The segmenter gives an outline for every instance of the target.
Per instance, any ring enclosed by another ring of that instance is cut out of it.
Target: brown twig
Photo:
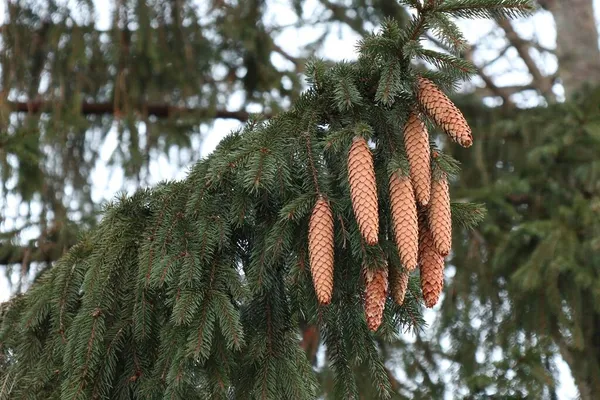
[[[235,119],[244,122],[248,120],[251,114],[243,110],[233,111],[219,109],[214,110],[199,108],[193,108],[172,106],[167,104],[145,104],[140,108],[147,112],[147,115],[152,115],[158,118],[165,118],[187,114],[194,115],[203,118]],[[51,102],[36,101],[26,102],[9,102],[4,103],[14,112],[20,112],[37,114],[40,113],[52,113],[54,104]],[[112,102],[91,103],[83,102],[80,107],[80,112],[84,115],[113,115],[118,112]],[[270,115],[265,115],[265,118],[270,118]]]
[[[552,87],[554,82],[553,78],[548,76],[544,76],[537,65],[530,53],[531,44],[529,41],[522,39],[514,29],[510,21],[506,19],[497,19],[498,26],[504,30],[507,39],[510,43],[517,51],[519,55],[527,67],[532,77],[532,85],[545,97],[547,101],[552,102],[556,100],[556,97],[552,91]]]

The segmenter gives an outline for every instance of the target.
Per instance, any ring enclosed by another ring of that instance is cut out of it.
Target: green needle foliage
[[[387,184],[390,165],[406,165],[401,129],[416,101],[415,82],[419,73],[450,87],[464,75],[463,63],[413,45],[429,26],[438,26],[437,33],[457,31],[453,28],[438,29],[439,13],[472,9],[475,16],[488,4],[492,14],[502,10],[508,15],[523,4],[521,0],[496,2],[484,1],[427,2],[426,8],[419,4],[415,20],[404,29],[388,19],[378,34],[367,37],[361,44],[357,63],[340,63],[331,68],[315,59],[306,67],[310,86],[291,110],[265,122],[255,118],[244,130],[230,134],[211,155],[194,166],[186,180],[166,183],[121,199],[106,208],[102,222],[40,278],[28,292],[2,305],[0,312],[0,399],[82,399],[179,398],[292,399],[315,398],[320,390],[311,364],[299,344],[301,325],[317,325],[326,347],[327,362],[334,388],[326,394],[332,398],[390,398],[395,394],[382,358],[382,342],[393,340],[401,330],[421,328],[420,301],[414,278],[404,306],[397,306],[388,298],[383,323],[375,335],[367,329],[363,310],[361,266],[383,265],[386,259],[394,268],[401,268],[392,238]],[[380,202],[380,244],[369,247],[362,242],[350,203],[346,161],[348,148],[357,134],[372,142]],[[331,201],[335,224],[335,283],[332,304],[319,308],[313,291],[307,254],[307,226],[312,206],[321,194]],[[460,227],[470,227],[482,217],[480,206],[460,204],[454,207],[454,219]],[[437,72],[417,72],[411,65],[412,57],[439,60]],[[434,166],[456,175],[457,163],[441,153]]]
[[[569,366],[582,399],[594,399],[600,391],[600,226],[600,109],[600,89],[584,90],[568,103],[525,110],[514,110],[508,116],[475,104],[470,111],[472,126],[481,139],[473,145],[474,155],[469,157],[451,148],[454,156],[464,162],[464,170],[454,193],[458,196],[485,203],[489,211],[485,219],[468,239],[456,240],[453,262],[458,268],[447,289],[448,295],[441,307],[438,337],[450,338],[451,346],[446,356],[461,366],[456,375],[474,396],[477,392],[482,397],[491,390],[502,398],[551,398],[558,378],[554,358],[558,353]]]
[[[246,120],[247,104],[260,105],[267,113],[277,113],[300,93],[302,86],[300,74],[288,67],[275,67],[271,59],[276,36],[262,22],[266,6],[264,0],[249,0],[223,6],[221,1],[180,0],[172,2],[150,0],[130,1],[113,0],[91,1],[21,0],[7,3],[1,32],[0,65],[0,220],[9,221],[0,238],[7,244],[0,249],[0,257],[9,269],[18,263],[25,276],[29,265],[27,259],[47,262],[39,243],[53,245],[52,254],[74,245],[77,232],[97,223],[103,199],[93,178],[100,165],[107,161],[110,172],[123,173],[123,187],[146,186],[153,180],[149,165],[161,155],[168,156],[170,164],[177,167],[197,161],[198,155],[188,150],[198,146],[207,125],[221,116]],[[39,236],[27,246],[32,252],[31,257],[23,257],[23,237]],[[233,93],[244,99],[238,110],[227,104]],[[18,217],[8,204],[22,204]],[[102,26],[102,16],[111,21],[109,26]],[[109,150],[115,138],[119,145]]]

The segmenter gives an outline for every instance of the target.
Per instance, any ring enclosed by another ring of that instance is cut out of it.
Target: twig
[[[235,119],[244,122],[248,120],[251,114],[243,110],[233,111],[219,109],[215,110],[200,108],[193,108],[172,106],[167,104],[144,104],[139,107],[149,114],[159,118],[166,118],[183,114],[188,114],[197,116],[203,118]],[[14,112],[22,112],[35,114],[42,113],[51,113],[55,104],[51,102],[36,101],[26,102],[12,102],[10,101],[5,103],[9,109]],[[112,102],[91,103],[83,102],[80,107],[80,112],[84,115],[111,115],[119,112]],[[270,118],[270,115],[265,115],[264,118]]]
[[[529,41],[522,39],[514,29],[510,21],[506,19],[497,19],[497,23],[504,31],[507,39],[514,48],[515,48],[527,67],[532,77],[532,83],[549,102],[556,101],[556,96],[552,93],[553,79],[543,75],[529,52],[531,45]]]

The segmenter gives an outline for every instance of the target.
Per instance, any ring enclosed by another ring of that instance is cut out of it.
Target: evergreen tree
[[[480,106],[473,106],[471,123],[480,138],[474,147],[475,157],[467,157],[448,148],[454,156],[466,164],[454,193],[458,197],[485,203],[489,211],[487,217],[472,235],[454,241],[453,263],[457,269],[449,285],[442,307],[437,339],[430,342],[433,347],[443,337],[451,339],[451,350],[444,355],[457,361],[459,378],[475,392],[495,387],[500,395],[551,399],[557,377],[554,355],[559,354],[568,364],[582,399],[594,399],[600,391],[600,354],[598,344],[600,315],[597,302],[600,274],[598,243],[600,237],[598,160],[596,156],[600,150],[600,114],[597,106],[600,99],[600,92],[596,89],[581,91],[571,102],[533,110],[523,110],[506,115]],[[486,162],[472,162],[483,156]],[[483,357],[475,360],[478,349]]]
[[[410,115],[418,108],[464,147],[473,141],[460,113],[438,87],[451,88],[473,70],[469,63],[455,56],[422,48],[418,39],[430,28],[447,43],[462,44],[457,29],[447,17],[516,16],[530,11],[529,2],[522,0],[405,1],[416,8],[416,15],[405,28],[388,19],[378,34],[368,35],[360,44],[360,57],[356,63],[339,63],[330,68],[316,59],[306,67],[310,86],[290,111],[264,122],[254,118],[244,130],[230,134],[212,155],[198,163],[184,181],[168,182],[116,202],[105,210],[103,220],[27,292],[2,305],[0,321],[0,377],[2,398],[245,398],[314,398],[318,390],[312,368],[298,342],[300,325],[317,324],[326,346],[327,362],[333,378],[332,398],[388,398],[396,394],[382,360],[382,341],[393,339],[401,329],[421,327],[418,277],[411,277],[402,306],[386,298],[388,269],[393,275],[415,267],[403,265],[393,237],[399,228],[392,219],[388,184],[395,175],[406,183],[411,159],[402,132]],[[446,179],[457,176],[457,163],[432,141],[430,145],[432,188],[431,204],[412,204],[419,216],[421,284],[428,307],[440,296],[439,276],[445,245],[445,207],[450,207]],[[480,206],[460,202],[451,206],[456,225],[469,228],[483,215]],[[435,71],[415,70],[410,60],[418,57],[439,65]],[[374,194],[377,205],[375,216],[371,210]],[[355,190],[374,187],[374,193]]]
[[[24,0],[7,3],[5,23],[2,28],[0,112],[0,192],[2,196],[0,220],[19,221],[2,232],[0,258],[4,267],[18,265],[26,270],[31,262],[52,262],[76,241],[78,231],[96,225],[101,211],[100,200],[92,198],[92,173],[100,159],[101,147],[114,132],[119,143],[107,163],[122,168],[126,182],[141,186],[148,185],[150,160],[178,149],[181,158],[170,157],[170,163],[182,167],[198,160],[197,152],[188,151],[198,148],[202,131],[216,118],[248,119],[247,104],[261,105],[266,114],[276,113],[299,94],[302,85],[295,69],[276,67],[269,57],[277,50],[270,34],[261,23],[264,1],[245,1],[226,6],[213,2],[199,6],[192,0],[170,2],[154,1],[112,1],[111,24],[106,30],[98,30],[96,19],[99,15],[92,1],[63,2]],[[239,109],[228,108],[227,99],[235,90],[243,93],[244,100]],[[24,248],[19,233],[33,229],[39,230],[39,236]],[[4,200],[9,197],[19,203],[19,219]],[[293,60],[300,66],[305,61]]]

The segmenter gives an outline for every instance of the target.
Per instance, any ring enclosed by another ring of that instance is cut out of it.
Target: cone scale
[[[447,256],[451,249],[452,232],[451,223],[451,214],[449,188],[447,177],[444,173],[439,179],[433,181],[432,185],[430,205],[428,209],[428,217],[429,225],[432,235],[435,247],[440,255]]]
[[[365,288],[365,310],[367,325],[370,331],[376,331],[382,322],[388,288],[388,271],[386,266],[386,268],[375,270],[375,271],[364,268]]]
[[[416,111],[413,111],[409,117],[404,128],[404,141],[406,153],[409,163],[410,175],[418,203],[424,206],[429,203],[430,195],[431,174],[429,136],[426,128]]]
[[[404,302],[408,284],[409,280],[409,272],[405,269],[399,270],[390,267],[390,281],[391,293],[394,300],[398,305],[402,305]]]
[[[435,247],[431,232],[428,227],[423,214],[423,217],[420,221],[419,260],[420,268],[420,281],[424,302],[427,308],[432,308],[438,301],[442,291],[444,283],[444,260],[443,256],[439,254]]]
[[[413,270],[417,267],[418,247],[418,230],[417,209],[415,197],[412,184],[410,178],[406,176],[400,176],[396,172],[390,177],[389,188],[390,194],[391,212],[393,227],[395,241],[402,264],[409,271]]]
[[[333,215],[328,201],[321,197],[317,201],[313,209],[309,224],[309,256],[311,272],[314,286],[318,301],[321,305],[329,304],[331,300],[333,289],[334,251],[334,232]]]
[[[354,139],[348,155],[348,174],[353,211],[358,224],[361,235],[367,244],[374,245],[378,243],[379,220],[378,207],[378,200],[373,158],[369,147],[365,139],[360,136]]]
[[[438,88],[432,81],[421,77],[418,82],[418,100],[421,106],[428,116],[432,118],[435,123],[454,141],[465,147],[470,147],[473,142],[472,132],[462,113],[446,95],[443,91]]]

